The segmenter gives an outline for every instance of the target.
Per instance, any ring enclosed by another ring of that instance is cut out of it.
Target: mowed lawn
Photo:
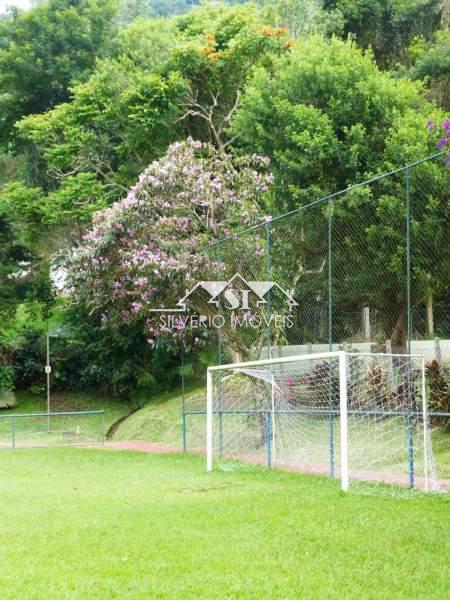
[[[2,600],[124,599],[171,598],[175,599],[256,598],[408,598],[445,599],[449,591],[450,521],[450,496],[417,496],[399,499],[373,495],[341,494],[338,484],[325,478],[254,468],[239,472],[205,472],[203,458],[186,455],[161,455],[74,448],[64,449],[3,451],[0,455],[1,472],[0,527],[0,587]]]

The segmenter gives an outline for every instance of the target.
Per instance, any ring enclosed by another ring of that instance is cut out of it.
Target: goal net
[[[372,482],[415,487],[426,491],[436,488],[426,402],[423,358],[419,356],[351,353],[340,351],[210,367],[208,371],[207,410],[207,467],[210,471],[214,465],[229,469],[255,464],[280,467],[297,471],[327,475],[341,479],[342,490],[359,482]]]

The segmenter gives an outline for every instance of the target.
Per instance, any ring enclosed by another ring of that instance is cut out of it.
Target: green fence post
[[[327,213],[328,223],[328,339],[329,351],[332,351],[333,336],[332,335],[333,306],[332,287],[332,211],[333,205],[331,199],[328,202],[328,209]]]
[[[182,444],[183,452],[187,452],[187,440],[186,421],[186,415],[183,407],[182,418]]]
[[[329,200],[327,208],[328,232],[328,342],[329,350],[331,353],[333,343],[332,328],[333,308],[332,299],[332,209],[333,207],[332,200]],[[332,359],[329,360],[329,406],[330,412],[328,421],[329,431],[329,473],[330,477],[334,477],[335,469],[334,446],[334,439],[333,390]]]
[[[182,397],[182,446],[183,452],[186,452],[187,446],[186,418],[185,409],[185,374],[184,361],[185,343],[184,330],[182,334],[181,357],[181,375]]]
[[[220,246],[219,242],[216,247],[217,274],[216,274],[219,281],[221,280],[221,275],[220,263],[221,259]],[[218,330],[218,364],[221,364],[222,360],[222,337],[220,327]],[[220,316],[222,312],[221,305],[219,301],[218,308],[218,312]]]
[[[218,404],[219,412],[219,447],[220,457],[223,453],[223,425],[222,402],[222,391],[221,380],[219,380],[218,385],[218,394],[219,400]],[[217,246],[216,261],[217,259],[217,278],[220,282],[222,274],[220,266],[221,257],[220,248],[220,243]],[[221,330],[219,327],[218,332],[218,364],[222,364],[222,337]],[[218,311],[219,315],[222,315],[221,303],[219,301],[218,307]]]
[[[266,458],[267,462],[267,466],[270,468],[272,465],[272,459],[271,436],[271,415],[268,411],[266,414],[266,451],[267,455]]]
[[[270,222],[266,222],[265,224],[266,242],[265,246],[266,264],[266,280],[268,283],[271,279],[271,260],[270,251],[271,235]],[[267,309],[267,323],[268,323],[266,331],[267,339],[267,344],[268,348],[267,357],[272,359],[270,324],[271,300],[271,291],[268,292]]]
[[[409,166],[405,171],[406,197],[406,290],[407,312],[407,350],[409,354],[411,350],[412,324],[411,297],[411,225],[410,202],[410,190],[411,170]]]
[[[101,435],[102,443],[104,446],[105,440],[105,423],[104,414],[104,410],[102,410],[101,417]]]
[[[411,289],[411,196],[410,192],[411,176],[411,167],[408,167],[405,172],[406,210],[406,291],[407,313],[407,351],[410,355],[411,350],[412,324]],[[407,429],[408,451],[408,463],[409,485],[410,489],[414,487],[414,456],[412,406],[410,399],[407,411]],[[409,364],[407,375],[407,391],[409,399],[411,396],[411,373]]]

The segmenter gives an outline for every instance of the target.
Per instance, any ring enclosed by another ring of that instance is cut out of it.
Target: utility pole
[[[45,369],[47,384],[47,426],[48,434],[50,431],[50,376],[51,372],[50,359],[49,331],[49,322],[47,317],[46,345],[46,364]]]

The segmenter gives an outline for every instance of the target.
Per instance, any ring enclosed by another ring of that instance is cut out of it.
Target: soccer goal
[[[435,486],[432,451],[428,421],[423,357],[403,354],[369,354],[338,351],[209,367],[207,374],[207,469],[212,470],[214,465],[229,469],[255,464],[280,467],[308,473],[326,474],[340,479],[343,491],[359,482],[374,482],[420,488],[427,491]]]

